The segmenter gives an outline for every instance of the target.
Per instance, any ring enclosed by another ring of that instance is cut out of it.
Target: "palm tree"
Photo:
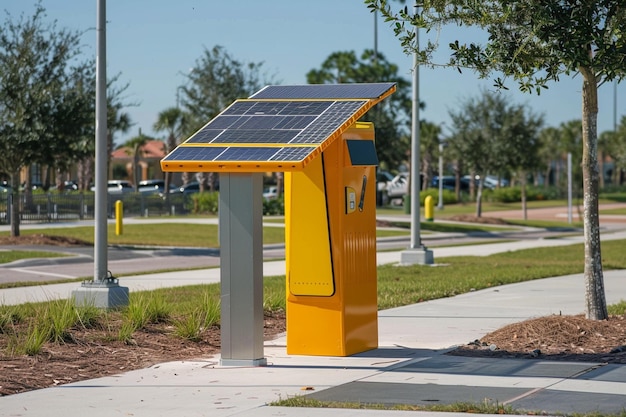
[[[138,168],[141,155],[141,149],[146,143],[148,138],[141,133],[141,129],[139,129],[139,135],[128,140],[123,146],[128,149],[126,151],[132,158],[132,176],[133,184],[135,191],[138,191],[138,185],[140,180],[139,175],[139,170]]]
[[[178,107],[171,107],[161,111],[158,115],[157,120],[153,126],[155,131],[165,131],[169,134],[166,143],[166,152],[171,152],[177,145],[177,143],[187,127],[189,116]],[[171,184],[172,174],[171,172],[166,172],[164,190],[166,202],[166,206],[169,206],[169,192]]]

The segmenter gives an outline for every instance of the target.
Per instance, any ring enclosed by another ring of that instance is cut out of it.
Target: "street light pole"
[[[443,148],[444,150],[443,142],[440,140],[438,147],[439,153],[439,157],[438,176],[439,182],[438,184],[439,188],[438,197],[438,201],[437,210],[444,210],[443,195]]]
[[[97,39],[96,62],[96,103],[95,108],[96,118],[95,123],[96,127],[95,140],[96,147],[95,154],[95,192],[94,215],[95,219],[94,234],[94,275],[93,280],[83,282],[80,289],[73,291],[73,295],[76,305],[86,305],[101,308],[116,308],[129,305],[129,288],[119,286],[119,282],[108,270],[107,200],[108,196],[107,177],[107,111],[106,88],[107,81],[106,74],[106,0],[97,0],[97,18],[96,35]]]
[[[410,198],[411,220],[411,228],[410,247],[406,250],[401,252],[401,258],[400,263],[403,265],[424,264],[428,265],[434,263],[433,255],[432,251],[423,246],[420,237],[420,185],[421,181],[420,172],[420,134],[419,111],[419,59],[418,55],[419,45],[419,29],[416,25],[415,30],[415,48],[413,64],[412,120],[410,178]],[[415,6],[414,11],[417,16],[419,7]]]

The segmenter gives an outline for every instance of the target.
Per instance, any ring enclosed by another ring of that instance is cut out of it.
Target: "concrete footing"
[[[124,307],[129,304],[129,289],[118,284],[117,280],[109,280],[101,282],[95,281],[83,282],[80,289],[75,290],[71,293],[77,306],[82,306],[86,305],[101,308],[112,309]]]
[[[420,248],[410,249],[405,250],[400,253],[400,265],[413,265],[417,264],[422,265],[430,265],[434,264],[434,258],[433,251],[428,249],[425,246]]]

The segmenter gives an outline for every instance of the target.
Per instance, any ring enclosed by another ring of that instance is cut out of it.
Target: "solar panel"
[[[164,158],[161,162],[163,171],[178,172],[182,171],[197,172],[242,171],[288,171],[302,169],[309,161],[317,156],[373,106],[395,90],[395,84],[390,83],[370,84],[307,85],[301,86],[268,86],[258,92],[249,99],[237,100]]]

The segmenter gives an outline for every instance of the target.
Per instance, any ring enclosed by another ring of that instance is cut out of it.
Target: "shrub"
[[[214,191],[212,192],[206,192],[196,193],[192,195],[193,209],[193,213],[198,214],[217,214],[219,207],[219,193]]]
[[[430,188],[420,192],[420,204],[424,207],[424,203],[427,196],[431,196],[433,198],[435,205],[437,205],[439,196],[439,190],[436,188]],[[443,198],[443,204],[457,204],[457,199],[455,194],[453,191],[444,189],[442,194]]]
[[[263,215],[284,215],[285,212],[284,207],[284,196],[280,196],[280,197],[273,199],[266,200],[265,198],[263,201]]]

